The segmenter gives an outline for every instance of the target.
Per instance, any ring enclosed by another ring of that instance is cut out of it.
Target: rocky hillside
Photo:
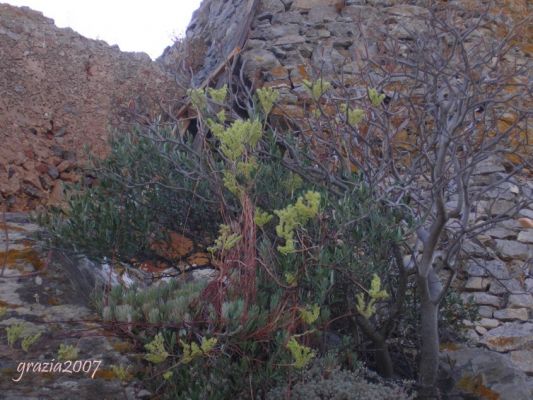
[[[80,178],[75,169],[85,157],[84,147],[87,146],[97,154],[105,152],[109,131],[113,129],[124,129],[135,119],[135,115],[156,115],[159,111],[159,104],[177,95],[173,77],[166,73],[144,53],[124,53],[116,46],[109,46],[105,42],[87,39],[70,29],[59,29],[54,25],[54,21],[33,10],[0,4],[0,195],[7,200],[9,210],[32,209],[38,204],[56,201],[61,197],[62,182],[74,182]]]

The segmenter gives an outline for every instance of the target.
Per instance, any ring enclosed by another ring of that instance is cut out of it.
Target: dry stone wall
[[[108,46],[105,42],[87,39],[71,30],[57,28],[52,20],[26,7],[20,8],[0,3],[0,194],[8,203],[10,209],[32,209],[38,204],[60,200],[63,182],[74,182],[81,178],[74,171],[83,159],[85,145],[101,156],[105,151],[110,129],[127,129],[135,114],[156,114],[159,110],[159,102],[177,98],[173,77],[164,71],[144,53],[124,53],[116,46]]]

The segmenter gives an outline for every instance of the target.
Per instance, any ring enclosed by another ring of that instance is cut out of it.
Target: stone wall
[[[73,172],[84,157],[84,147],[87,146],[97,154],[105,152],[109,131],[114,128],[126,130],[134,114],[159,113],[158,102],[178,97],[172,76],[165,72],[144,53],[124,53],[116,46],[109,46],[103,41],[89,40],[69,29],[58,29],[53,21],[30,9],[0,4],[0,198],[6,199],[11,210],[32,209],[38,204],[55,201],[61,197],[62,181],[71,182],[79,180],[79,175]]]

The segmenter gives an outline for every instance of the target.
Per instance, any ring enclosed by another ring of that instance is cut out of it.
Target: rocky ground
[[[131,343],[115,336],[113,332],[106,330],[83,296],[75,290],[60,263],[50,262],[46,254],[41,253],[30,237],[39,227],[30,224],[24,214],[8,214],[6,223],[1,222],[0,245],[0,268],[6,265],[3,275],[0,280],[0,399],[12,400],[93,398],[98,399],[132,399],[151,398],[150,394],[133,376],[139,363]],[[59,351],[62,345],[70,345],[78,353]],[[20,325],[23,330],[17,339],[14,331]],[[8,331],[11,337],[8,344]],[[36,342],[30,344],[34,337]]]

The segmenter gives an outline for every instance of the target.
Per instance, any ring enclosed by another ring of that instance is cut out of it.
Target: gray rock
[[[510,293],[522,293],[525,291],[519,281],[515,279],[510,279],[508,280],[493,280],[490,285],[489,292],[492,294],[498,295]]]
[[[334,36],[338,38],[352,38],[355,36],[356,28],[353,23],[332,22],[327,24],[326,27],[332,34]]]
[[[527,278],[525,281],[526,290],[529,292],[533,292],[533,278]]]
[[[483,246],[479,244],[472,240],[467,239],[463,243],[462,247],[464,252],[470,256],[473,257],[492,257],[493,255],[493,251],[489,248]]]
[[[468,299],[472,298],[472,299],[475,304],[482,305],[492,306],[497,308],[500,307],[501,301],[499,297],[486,293],[480,292],[473,293],[466,293],[462,294],[463,299]]]
[[[533,229],[529,229],[527,230],[521,231],[518,236],[518,241],[529,244],[533,244]]]
[[[475,328],[475,330],[478,334],[482,336],[483,335],[487,333],[487,329],[485,327],[478,325]]]
[[[272,13],[282,13],[285,11],[285,7],[283,3],[279,0],[261,0],[258,11],[259,14],[267,12]]]
[[[503,227],[499,226],[501,227],[496,227],[484,232],[484,234],[497,239],[515,239],[517,236],[517,232],[507,228]]]
[[[286,45],[291,45],[305,43],[305,37],[302,36],[298,34],[291,34],[280,37],[276,40],[274,44],[277,46]]]
[[[467,273],[471,276],[478,276],[485,277],[489,276],[498,279],[510,279],[510,274],[506,265],[502,260],[498,260],[471,259],[467,264]]]
[[[529,375],[533,375],[533,350],[522,350],[520,351],[516,351],[510,352],[510,357],[512,362],[515,366]]]
[[[512,357],[481,348],[474,348],[462,347],[454,351],[450,350],[443,351],[441,355],[442,360],[441,365],[443,371],[449,375],[456,384],[466,379],[480,382],[485,391],[493,396],[491,398],[503,400],[530,400],[533,396],[533,383],[524,372],[518,363],[512,362]],[[476,394],[467,391],[464,395],[460,394],[455,398],[478,398]],[[455,389],[464,388],[466,385],[457,385]]]
[[[527,321],[529,317],[527,309],[523,308],[505,308],[507,309],[497,310],[493,313],[494,318],[503,321],[513,321],[518,320],[523,321]]]
[[[298,9],[305,10],[309,10],[316,7],[330,5],[332,6],[336,4],[338,0],[294,0],[292,4],[291,9],[295,10]]]
[[[273,68],[281,65],[275,55],[271,52],[267,50],[263,49],[255,49],[247,52],[243,55],[244,71],[245,76],[252,80],[258,70],[269,70]]]
[[[505,200],[496,200],[494,201],[488,201],[482,202],[482,207],[484,212],[488,215],[493,217],[496,216],[510,216],[514,215],[517,211],[515,203]]]
[[[320,44],[314,49],[312,56],[312,62],[316,67],[320,69],[322,73],[329,74],[336,72],[346,63],[346,58],[337,51],[336,49],[329,45]]]
[[[491,174],[499,172],[501,173],[506,172],[505,168],[502,164],[500,160],[494,157],[492,157],[478,164],[475,170],[475,174],[478,175],[487,174]]]
[[[533,349],[533,323],[529,322],[523,323],[513,322],[509,322],[489,331],[481,340],[481,343],[491,349],[500,352],[505,352],[517,350]]]
[[[527,293],[525,294],[513,294],[509,296],[508,303],[508,307],[511,308],[524,308],[533,309],[533,297],[531,294]]]
[[[299,25],[303,23],[304,18],[300,12],[294,11],[290,11],[282,13],[273,15],[272,24],[278,24],[282,25],[289,24],[297,24]]]
[[[334,6],[319,6],[310,10],[307,19],[310,23],[314,24],[319,23],[335,21],[338,16],[338,12]]]
[[[533,210],[532,210],[528,208],[525,208],[521,210],[520,209],[519,214],[520,216],[528,218],[533,219]]]
[[[517,241],[503,240],[496,240],[496,250],[501,257],[505,259],[517,259],[526,260],[533,257],[533,246],[523,243]]]
[[[482,317],[489,318],[493,318],[493,314],[496,309],[495,307],[487,306],[479,306],[478,311],[479,315]]]

